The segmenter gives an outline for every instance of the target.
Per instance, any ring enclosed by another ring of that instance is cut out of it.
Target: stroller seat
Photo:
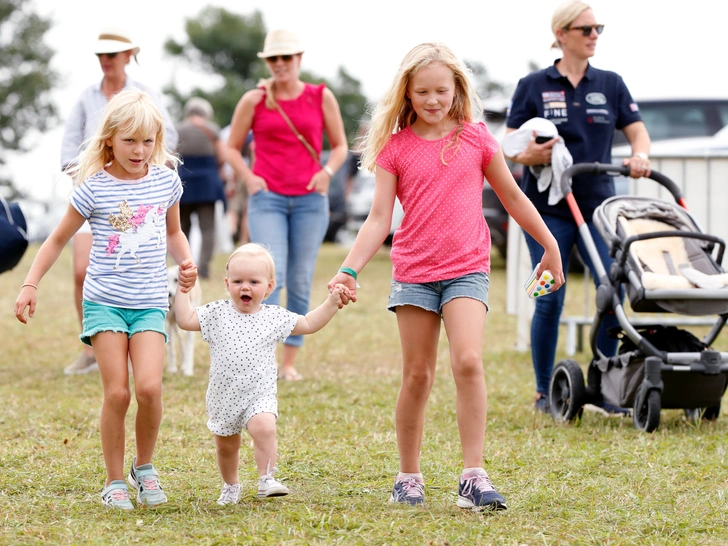
[[[722,255],[723,243],[718,244],[704,235],[691,215],[677,204],[641,196],[615,196],[604,201],[594,212],[594,223],[617,261],[623,263],[626,289],[634,312],[665,312],[697,316],[728,313],[728,276],[711,254],[720,245]]]

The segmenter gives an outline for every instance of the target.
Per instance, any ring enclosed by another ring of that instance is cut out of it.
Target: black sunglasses
[[[591,35],[592,30],[596,30],[598,35],[602,33],[604,29],[605,24],[598,24],[594,25],[588,25],[573,27],[568,28],[567,30],[579,30],[583,32],[583,36],[587,37]]]
[[[98,58],[100,58],[105,55],[109,58],[112,59],[117,55],[117,52],[112,52],[114,53],[98,53],[96,54]]]
[[[266,57],[266,60],[272,63],[276,62],[280,59],[285,62],[288,62],[292,60],[293,56],[294,55],[275,55],[277,56],[272,56]]]

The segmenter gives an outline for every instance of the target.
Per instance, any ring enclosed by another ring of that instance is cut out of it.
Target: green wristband
[[[357,280],[357,273],[352,269],[347,267],[343,267],[339,269],[339,273],[340,272],[347,274],[351,276],[356,280]]]

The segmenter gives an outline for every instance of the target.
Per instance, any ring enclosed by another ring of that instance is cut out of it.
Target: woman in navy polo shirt
[[[589,63],[604,25],[598,24],[592,9],[579,0],[565,3],[557,9],[552,18],[552,30],[556,40],[552,47],[561,49],[563,54],[551,67],[533,73],[520,80],[513,97],[507,120],[507,132],[514,131],[530,118],[543,117],[554,123],[575,163],[590,162],[611,163],[612,138],[615,128],[623,131],[632,148],[632,157],[623,161],[630,166],[630,176],[636,178],[647,175],[650,167],[648,158],[650,139],[637,107],[621,77],[615,73],[594,68]],[[531,347],[537,386],[536,410],[549,412],[547,392],[555,357],[560,317],[564,303],[565,289],[545,298],[538,298],[531,327]],[[578,245],[581,254],[594,276],[594,268],[578,234],[577,226],[564,199],[554,205],[548,205],[548,192],[539,193],[536,179],[526,167],[522,180],[522,188],[535,205],[559,244],[566,276],[574,244]],[[611,261],[607,247],[593,226],[592,215],[595,208],[605,199],[615,194],[613,179],[607,175],[579,175],[572,180],[572,191],[592,234],[602,260],[608,271]],[[541,144],[536,143],[535,134],[526,149],[511,159],[526,166],[551,164],[551,147],[557,142],[556,138]],[[618,341],[608,336],[607,330],[618,323],[612,315],[603,320],[597,338],[597,346],[607,356],[615,355]],[[543,252],[539,244],[526,234],[526,239],[534,268]]]

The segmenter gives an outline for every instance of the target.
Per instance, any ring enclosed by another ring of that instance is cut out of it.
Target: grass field
[[[68,377],[61,371],[80,351],[77,320],[72,305],[70,253],[68,248],[40,286],[37,314],[27,327],[13,317],[13,302],[37,248],[31,248],[18,269],[0,276],[0,544],[434,544],[678,544],[728,544],[728,418],[722,416],[714,423],[689,424],[678,410],[663,410],[660,428],[653,435],[636,432],[630,419],[614,419],[586,412],[580,423],[566,427],[556,426],[549,417],[533,414],[534,381],[529,354],[514,352],[516,318],[505,314],[505,269],[496,262],[491,281],[491,312],[487,320],[483,359],[490,395],[485,465],[498,489],[507,498],[509,510],[495,514],[476,514],[455,506],[461,460],[455,419],[454,386],[447,359],[447,342],[443,334],[437,377],[428,407],[422,462],[427,494],[427,506],[415,508],[393,507],[386,503],[398,466],[393,417],[402,363],[394,315],[385,310],[391,269],[386,251],[378,254],[360,276],[360,301],[343,309],[323,331],[308,337],[299,357],[304,382],[279,385],[279,478],[291,488],[291,496],[261,501],[255,498],[256,475],[248,442],[241,453],[241,479],[245,495],[238,506],[217,506],[220,484],[211,436],[205,425],[205,393],[209,363],[207,346],[198,342],[194,377],[164,376],[165,413],[154,461],[171,502],[157,509],[118,513],[104,509],[98,497],[105,477],[97,422],[102,395],[98,374]],[[312,302],[323,301],[327,283],[347,251],[327,244],[321,251]],[[225,256],[217,256],[210,280],[202,281],[205,302],[224,296],[222,278]],[[134,401],[127,420],[127,465],[133,454]],[[583,297],[577,276],[567,304],[580,313]],[[580,352],[574,357],[585,366],[589,356]],[[717,342],[726,350],[726,333]],[[559,357],[563,358],[563,331]]]

